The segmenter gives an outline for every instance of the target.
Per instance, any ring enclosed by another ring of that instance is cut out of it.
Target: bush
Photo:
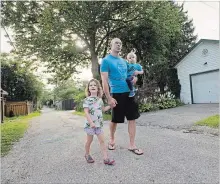
[[[158,104],[148,103],[144,103],[146,104],[140,104],[139,107],[139,111],[142,112],[147,112],[157,110],[159,109]]]
[[[170,108],[178,106],[177,105],[175,98],[175,96],[169,92],[168,92],[164,94],[160,94],[158,98],[157,99],[157,103],[159,107],[159,109],[165,109]]]
[[[80,91],[77,95],[74,96],[74,100],[76,105],[75,108],[76,111],[82,112],[83,110],[83,101],[86,96],[85,97],[85,92],[84,91]]]
[[[183,105],[183,104],[179,99],[175,99],[175,95],[174,95],[170,92],[166,92],[165,94],[161,94],[153,96],[154,97],[150,97],[147,99],[142,101],[145,101],[145,103],[140,103],[139,108],[140,112],[147,112],[156,110],[163,109],[171,108]]]

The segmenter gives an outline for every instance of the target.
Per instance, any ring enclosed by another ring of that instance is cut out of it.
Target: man
[[[135,144],[136,124],[135,120],[140,116],[138,110],[138,106],[133,97],[129,97],[129,93],[130,91],[127,84],[126,80],[127,76],[127,62],[119,56],[119,54],[122,48],[122,43],[119,38],[115,38],[110,42],[111,49],[110,54],[105,57],[102,61],[100,69],[101,70],[101,74],[103,85],[104,92],[107,98],[108,102],[112,109],[112,120],[110,123],[110,141],[108,147],[111,151],[115,149],[115,134],[117,123],[124,123],[124,118],[126,117],[128,121],[128,130],[130,142],[128,149],[134,153],[138,155],[143,154],[143,151],[137,148]],[[136,76],[132,82],[135,83],[137,80]],[[110,88],[112,96],[110,94],[109,89],[110,85]]]

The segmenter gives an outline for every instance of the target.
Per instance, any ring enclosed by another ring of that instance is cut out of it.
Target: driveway
[[[194,104],[190,105],[185,105],[180,107],[162,110],[154,112],[144,113],[141,116],[137,121],[138,125],[143,126],[157,126],[161,128],[165,128],[177,130],[186,129],[190,128],[197,121],[216,114],[219,114],[219,104]]]
[[[105,166],[103,163],[97,139],[95,137],[92,147],[91,152],[95,160],[95,164],[87,164],[84,157],[84,152],[85,134],[83,130],[84,118],[73,114],[67,111],[56,111],[49,109],[44,109],[42,115],[32,120],[31,125],[24,137],[17,143],[9,154],[1,159],[1,179],[3,184],[16,183],[36,183],[40,184],[57,183],[61,184],[72,183],[145,183],[151,184],[160,183],[182,183],[213,184],[219,182],[219,140],[217,136],[212,136],[200,134],[185,134],[178,130],[173,129],[161,128],[167,126],[176,127],[178,121],[181,126],[190,126],[194,120],[205,117],[204,112],[207,116],[216,112],[213,106],[213,112],[207,113],[210,110],[200,106],[184,106],[184,107],[146,114],[142,115],[138,124],[144,126],[137,126],[137,133],[136,140],[137,146],[143,149],[145,153],[141,156],[135,155],[127,150],[128,142],[127,124],[119,124],[116,134],[116,150],[109,152],[110,156],[116,159],[116,166]],[[108,125],[107,122],[104,126],[104,131],[106,135],[106,143],[109,136]]]

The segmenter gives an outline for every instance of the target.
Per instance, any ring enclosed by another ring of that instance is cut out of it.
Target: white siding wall
[[[190,79],[189,75],[191,74],[198,73],[211,70],[219,69],[220,63],[219,43],[216,43],[212,41],[203,41],[192,50],[176,67],[178,72],[178,77],[180,81],[181,87],[181,92],[180,96],[182,101],[186,104],[191,104],[191,98],[190,83]],[[203,49],[208,49],[208,52],[207,56],[203,56],[202,53]],[[205,66],[204,63],[207,62]]]

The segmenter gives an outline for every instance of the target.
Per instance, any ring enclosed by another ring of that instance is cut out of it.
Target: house
[[[220,87],[220,77],[219,73],[220,61],[220,53],[219,40],[200,39],[191,49],[175,66],[177,70],[178,76],[181,86],[180,98],[185,104],[204,103],[219,103]]]

